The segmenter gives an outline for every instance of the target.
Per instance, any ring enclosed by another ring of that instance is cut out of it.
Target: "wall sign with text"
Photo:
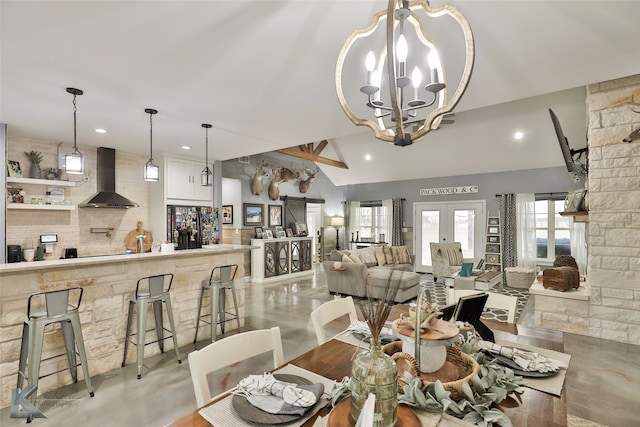
[[[470,186],[444,187],[434,188],[420,189],[419,191],[421,196],[451,195],[458,195],[472,193],[478,193],[478,185],[472,185]]]

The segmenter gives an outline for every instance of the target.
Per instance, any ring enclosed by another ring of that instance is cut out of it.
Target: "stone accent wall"
[[[640,103],[640,75],[588,85],[587,103],[589,115],[589,170],[588,187],[589,191],[588,264],[588,274],[591,291],[588,317],[589,321],[588,335],[627,343],[640,344],[640,141],[626,143],[621,140],[640,126],[640,114],[633,112],[626,103],[631,102]]]

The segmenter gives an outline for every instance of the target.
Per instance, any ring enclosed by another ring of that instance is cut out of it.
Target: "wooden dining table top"
[[[536,427],[540,426],[553,427],[567,426],[566,399],[565,387],[559,397],[536,390],[528,388],[521,394],[511,394],[497,406],[510,418],[513,427]],[[336,339],[332,339],[287,362],[330,379],[338,381],[351,374],[352,357],[359,349],[355,346]],[[563,351],[563,335],[559,332],[513,325],[483,319],[484,323],[493,331],[496,339],[526,344],[561,352]],[[175,421],[164,427],[209,427],[210,423],[203,418],[197,409]],[[309,427],[313,425],[318,415],[325,415],[330,411],[325,407],[302,426]],[[403,306],[394,306],[390,319],[399,317],[399,313],[403,311]]]

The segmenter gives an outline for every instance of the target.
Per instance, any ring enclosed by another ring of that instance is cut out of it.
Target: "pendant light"
[[[152,145],[153,141],[152,126],[152,119],[153,115],[158,113],[158,110],[148,108],[143,111],[149,114],[150,120],[150,157],[148,161],[145,165],[144,172],[144,181],[157,182],[159,179],[159,167],[154,163],[153,158],[153,152]]]
[[[203,124],[201,125],[205,130],[205,148],[206,152],[205,159],[205,167],[201,173],[201,186],[212,186],[212,172],[208,166],[208,130],[213,126],[210,124]]]
[[[74,131],[73,136],[74,144],[73,151],[65,155],[65,171],[69,174],[84,174],[84,160],[82,155],[77,148],[76,133],[76,113],[77,109],[76,104],[76,97],[79,95],[83,95],[83,91],[75,88],[66,88],[67,92],[73,95],[73,125]]]

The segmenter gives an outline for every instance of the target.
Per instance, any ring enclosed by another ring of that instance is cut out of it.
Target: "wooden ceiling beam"
[[[345,169],[349,169],[347,165],[341,161],[335,160],[318,155],[329,143],[325,140],[321,141],[318,146],[314,151],[313,144],[299,145],[298,148],[287,148],[275,150],[277,152],[303,159],[313,161],[335,167]]]

